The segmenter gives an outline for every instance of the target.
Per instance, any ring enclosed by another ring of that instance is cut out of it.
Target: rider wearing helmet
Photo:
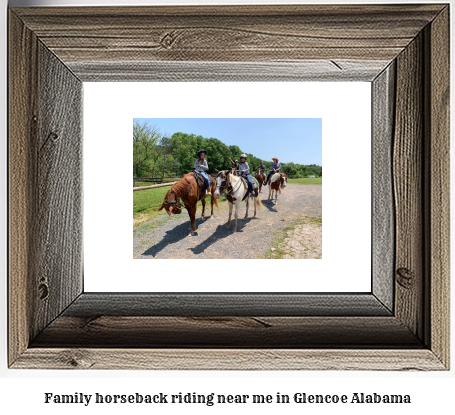
[[[249,166],[246,160],[247,160],[247,155],[243,153],[240,157],[240,163],[238,167],[239,173],[239,174],[244,176],[247,179],[250,192],[250,193],[254,194],[254,188],[250,175],[250,171]]]
[[[195,162],[194,165],[194,170],[199,173],[203,177],[206,184],[206,193],[207,195],[211,195],[210,190],[210,183],[207,175],[206,172],[208,170],[208,166],[207,162],[205,158],[206,156],[206,150],[202,149],[200,150],[199,150],[197,154],[198,158]]]

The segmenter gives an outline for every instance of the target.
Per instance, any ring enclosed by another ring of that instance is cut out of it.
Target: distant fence
[[[147,186],[166,183],[171,182],[173,182],[183,177],[180,174],[179,176],[175,176],[155,177],[137,177],[133,176],[133,187]]]
[[[150,189],[151,188],[155,188],[167,186],[170,186],[183,177],[183,174],[178,176],[154,177],[139,177],[133,176],[133,191]],[[218,173],[209,173],[214,179]]]

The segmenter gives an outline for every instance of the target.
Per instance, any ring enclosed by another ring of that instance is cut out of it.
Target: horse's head
[[[282,173],[281,174],[281,188],[285,188],[287,184],[288,174]]]
[[[168,191],[162,204],[158,209],[158,211],[160,211],[164,208],[170,217],[174,214],[179,214],[181,213],[181,209],[180,202],[179,200],[171,189],[171,190]]]
[[[231,171],[229,170],[225,170],[223,171],[219,171],[216,177],[216,188],[214,194],[215,199],[219,199],[221,195],[222,192],[227,188],[229,181],[229,175]]]

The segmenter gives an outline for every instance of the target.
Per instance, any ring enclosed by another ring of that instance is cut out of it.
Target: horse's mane
[[[175,194],[175,198],[183,197],[191,181],[192,180],[188,181],[187,178],[188,175],[193,175],[190,173],[186,175],[171,187],[169,191],[167,192],[165,197],[165,201],[168,201],[169,196],[172,192],[173,193]]]

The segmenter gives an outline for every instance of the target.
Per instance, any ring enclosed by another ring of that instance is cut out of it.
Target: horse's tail
[[[257,208],[262,209],[263,207],[263,205],[260,198],[259,197],[258,195],[256,198],[255,196],[256,202],[255,200],[256,206]]]
[[[281,187],[279,187],[279,188],[278,191],[279,189],[279,194],[281,194]]]
[[[214,202],[214,203],[219,210],[219,207],[217,199],[212,195],[211,197],[213,198]]]

